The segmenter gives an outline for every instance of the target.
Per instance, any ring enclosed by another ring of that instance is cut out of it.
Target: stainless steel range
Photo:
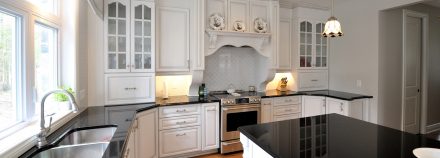
[[[221,128],[221,135],[220,139],[221,143],[220,150],[222,154],[227,153],[243,150],[240,141],[240,134],[237,128],[241,126],[251,125],[260,123],[260,114],[261,98],[257,92],[239,92],[234,95],[229,94],[225,92],[220,93],[215,91],[214,94],[210,94],[220,100],[221,108],[221,120],[220,124]]]

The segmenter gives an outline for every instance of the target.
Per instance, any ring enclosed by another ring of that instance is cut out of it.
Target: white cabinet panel
[[[268,1],[250,1],[250,12],[249,31],[252,32],[256,32],[254,23],[255,19],[260,18],[261,18],[269,25],[270,20],[269,15],[270,17],[270,6]],[[267,31],[270,32],[270,30]],[[269,27],[270,29],[270,26]]]
[[[195,116],[177,117],[175,117],[163,119],[160,120],[159,125],[160,130],[169,129],[180,128],[193,126],[197,126],[201,124],[201,121],[198,115],[193,115]]]
[[[292,34],[292,23],[290,19],[280,19],[279,28],[280,29],[279,40],[278,60],[278,69],[291,69],[291,54],[292,38],[291,40]]]
[[[228,1],[226,0],[206,0],[206,11],[207,15],[206,19],[208,19],[214,14],[220,14],[224,19],[225,24],[225,28],[224,28],[226,31],[228,25],[227,16],[228,12],[227,9]],[[209,23],[211,22],[208,20],[206,20],[206,29],[209,30],[210,28]]]
[[[298,90],[302,91],[311,90],[315,90],[328,89],[328,72],[327,70],[324,70],[320,71],[306,71],[298,72]]]
[[[274,116],[273,122],[274,120],[274,122],[287,120],[296,119],[301,117],[301,113],[295,113],[297,114],[292,114],[284,115]]]
[[[273,108],[273,113],[275,116],[280,115],[285,115],[297,113],[301,113],[301,104],[292,104],[294,105],[290,105],[276,106]]]
[[[327,98],[326,100],[327,114],[335,113],[338,114],[348,116],[349,112],[348,102],[343,100],[335,99],[331,98]]]
[[[273,108],[273,99],[269,98],[267,99],[262,99],[261,104],[261,123],[267,123],[272,122],[272,118],[273,114],[272,110]]]
[[[105,74],[105,105],[114,104],[135,103],[150,102],[154,102],[155,98],[155,79],[154,74]]]
[[[200,136],[201,132],[200,131],[200,127],[195,127],[191,128],[171,130],[160,131],[160,137],[159,139],[161,140],[160,145],[160,157],[170,156],[173,155],[191,152],[193,151],[197,151],[201,150]]]
[[[282,105],[288,105],[297,104],[301,103],[301,96],[292,96],[288,97],[282,97],[274,98],[274,102],[275,106]]]
[[[244,23],[246,29],[244,30],[247,32],[249,30],[253,30],[251,29],[250,29],[249,20],[249,1],[247,0],[229,0],[229,26],[229,30],[234,30],[233,27],[235,25],[233,25],[236,21],[240,21]]]
[[[202,117],[203,115],[202,134],[202,150],[206,150],[219,148],[219,119],[220,116],[219,105],[218,103],[212,103],[208,104],[203,104],[202,106],[203,112]]]
[[[190,69],[189,61],[190,61],[190,20],[190,10],[186,9],[170,7],[159,7],[158,10],[158,19],[157,17],[158,25],[157,29],[159,34],[158,41],[158,48],[157,61],[156,65],[157,71],[165,72],[170,71],[189,71]]]
[[[158,114],[157,109],[151,109],[153,110],[148,110],[137,114],[136,124],[137,128],[135,132],[136,133],[135,138],[136,154],[136,158],[155,158],[159,157],[158,152]]]
[[[304,117],[308,117],[313,116],[326,114],[326,104],[325,97],[311,96],[305,96],[301,97],[303,98],[302,104],[303,104],[302,116]]]
[[[160,118],[171,117],[175,117],[193,115],[199,115],[200,113],[200,108],[199,104],[195,104],[191,105],[174,106],[166,107],[160,107],[159,110],[159,116]]]

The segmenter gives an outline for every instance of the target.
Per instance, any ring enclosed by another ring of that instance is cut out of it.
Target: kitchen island
[[[243,145],[244,151],[243,158],[267,158],[271,157],[278,158],[355,158],[415,158],[412,152],[415,148],[424,147],[440,148],[440,142],[423,136],[408,133],[382,126],[336,114],[328,114],[291,120],[239,127],[240,139]]]

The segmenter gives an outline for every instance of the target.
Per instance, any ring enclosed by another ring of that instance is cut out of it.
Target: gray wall
[[[440,8],[437,8],[421,4],[418,4],[410,6],[404,7],[384,11],[380,13],[380,25],[379,30],[380,34],[379,45],[379,96],[381,96],[379,100],[378,115],[379,120],[383,120],[380,123],[387,126],[400,129],[401,123],[401,104],[402,64],[402,23],[403,9],[411,10],[423,13],[429,14],[429,43],[428,54],[429,58],[428,91],[428,112],[427,125],[433,125],[440,122],[440,64],[437,64],[440,59],[440,19],[436,18],[440,16]]]

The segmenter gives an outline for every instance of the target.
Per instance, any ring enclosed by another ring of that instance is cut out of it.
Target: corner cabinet
[[[105,94],[105,104],[128,104],[135,103],[154,102],[155,98],[155,74],[155,28],[155,5],[154,1],[144,0],[104,0],[104,50]]]
[[[104,18],[105,22],[105,71],[106,73],[125,72],[155,72],[154,63],[155,51],[154,47],[155,35],[154,36],[155,28],[155,11],[154,2],[131,0],[106,0],[105,7],[105,14]]]
[[[292,49],[293,74],[298,80],[297,88],[294,90],[300,91],[304,91],[328,89],[328,70],[329,48],[329,39],[322,36],[321,33],[323,32],[326,20],[330,15],[328,11],[316,9],[297,7],[292,10],[293,30],[292,44],[294,49]]]

